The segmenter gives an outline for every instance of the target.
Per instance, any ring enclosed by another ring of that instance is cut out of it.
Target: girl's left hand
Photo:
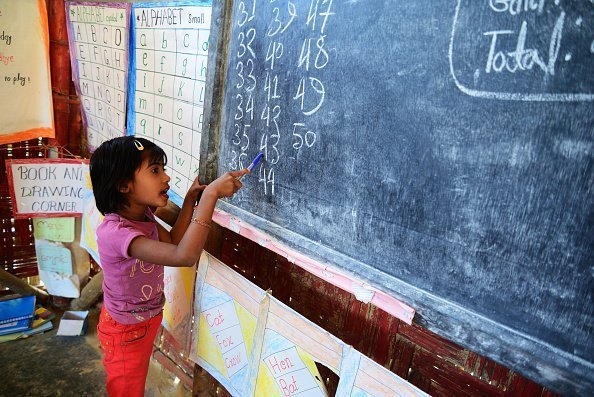
[[[196,201],[200,192],[204,190],[207,186],[208,185],[201,185],[199,181],[198,177],[196,177],[189,189],[187,193],[187,196],[192,199],[193,199],[194,203]]]

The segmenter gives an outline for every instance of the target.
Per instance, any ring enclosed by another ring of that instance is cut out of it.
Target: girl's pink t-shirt
[[[164,284],[164,266],[142,261],[130,256],[128,250],[133,239],[142,236],[159,241],[157,226],[153,213],[148,209],[146,214],[148,221],[135,221],[124,218],[117,214],[111,213],[106,214],[102,223],[97,229],[97,239],[99,255],[104,275],[103,287],[105,308],[113,319],[123,324],[133,324],[147,320],[157,315],[162,311],[165,301],[163,290]]]

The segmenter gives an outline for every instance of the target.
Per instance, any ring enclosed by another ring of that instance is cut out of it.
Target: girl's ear
[[[120,193],[124,193],[125,194],[130,192],[130,184],[131,183],[128,182],[120,184],[119,189],[118,189]]]

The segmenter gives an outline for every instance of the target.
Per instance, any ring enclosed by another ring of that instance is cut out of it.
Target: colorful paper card
[[[53,117],[52,94],[50,76],[48,19],[45,0],[0,0],[0,144],[10,143],[42,137],[54,138],[55,134]]]
[[[34,236],[37,239],[49,240],[53,241],[70,243],[74,241],[75,227],[74,217],[67,217],[63,218],[33,218]]]
[[[38,267],[41,270],[58,273],[68,276],[73,274],[71,251],[69,249],[57,244],[53,244],[44,240],[36,240],[35,244]]]
[[[83,206],[80,246],[87,250],[87,251],[97,263],[101,266],[98,250],[96,231],[98,227],[102,222],[104,217],[97,209],[91,183],[89,168],[88,164],[83,164],[84,186],[83,201],[82,208]]]
[[[340,381],[336,393],[337,396],[353,397],[379,397],[388,396],[411,397],[428,397],[429,395],[419,389],[349,346],[345,346],[343,350],[343,355],[340,376]]]
[[[66,14],[73,79],[81,104],[81,110],[89,148],[92,151],[106,140],[125,135],[126,104],[128,83],[128,56],[130,4],[116,3],[66,2]]]
[[[191,334],[193,298],[196,273],[196,265],[189,267],[164,267],[164,293],[166,301],[163,311],[163,316],[162,325],[173,337],[178,344],[177,348],[185,354],[188,354]],[[156,219],[166,230],[170,231],[172,227],[167,224],[157,217]]]
[[[68,275],[51,271],[47,271],[40,269],[39,274],[40,278],[44,284],[49,294],[63,297],[74,298],[78,298],[80,295],[80,282],[79,278],[76,274]]]
[[[189,358],[204,368],[222,384],[232,396],[246,396],[249,391],[248,377],[249,371],[249,360],[256,324],[259,302],[265,294],[262,290],[204,251],[199,264],[194,303],[194,314],[195,320]]]
[[[268,294],[261,303],[251,359],[252,363],[250,377],[251,390],[249,396],[265,396],[328,396],[316,366],[317,361],[339,374],[343,345],[341,341],[303,317]]]
[[[186,192],[198,173],[204,102],[205,98],[208,46],[211,21],[211,1],[167,3],[134,3],[132,7],[130,67],[130,80],[127,128],[128,134],[147,138],[162,147],[167,155],[171,179],[170,199],[181,207]]]
[[[14,218],[47,217],[81,216],[82,212],[83,182],[83,164],[88,163],[88,160],[65,159],[25,159],[21,160],[6,160],[6,166],[8,177],[9,187],[13,205]]]

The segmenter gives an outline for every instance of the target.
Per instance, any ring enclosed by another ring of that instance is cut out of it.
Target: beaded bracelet
[[[211,225],[209,222],[205,221],[199,219],[194,217],[194,218],[191,219],[191,223],[195,223],[199,225],[203,226],[210,229]]]

